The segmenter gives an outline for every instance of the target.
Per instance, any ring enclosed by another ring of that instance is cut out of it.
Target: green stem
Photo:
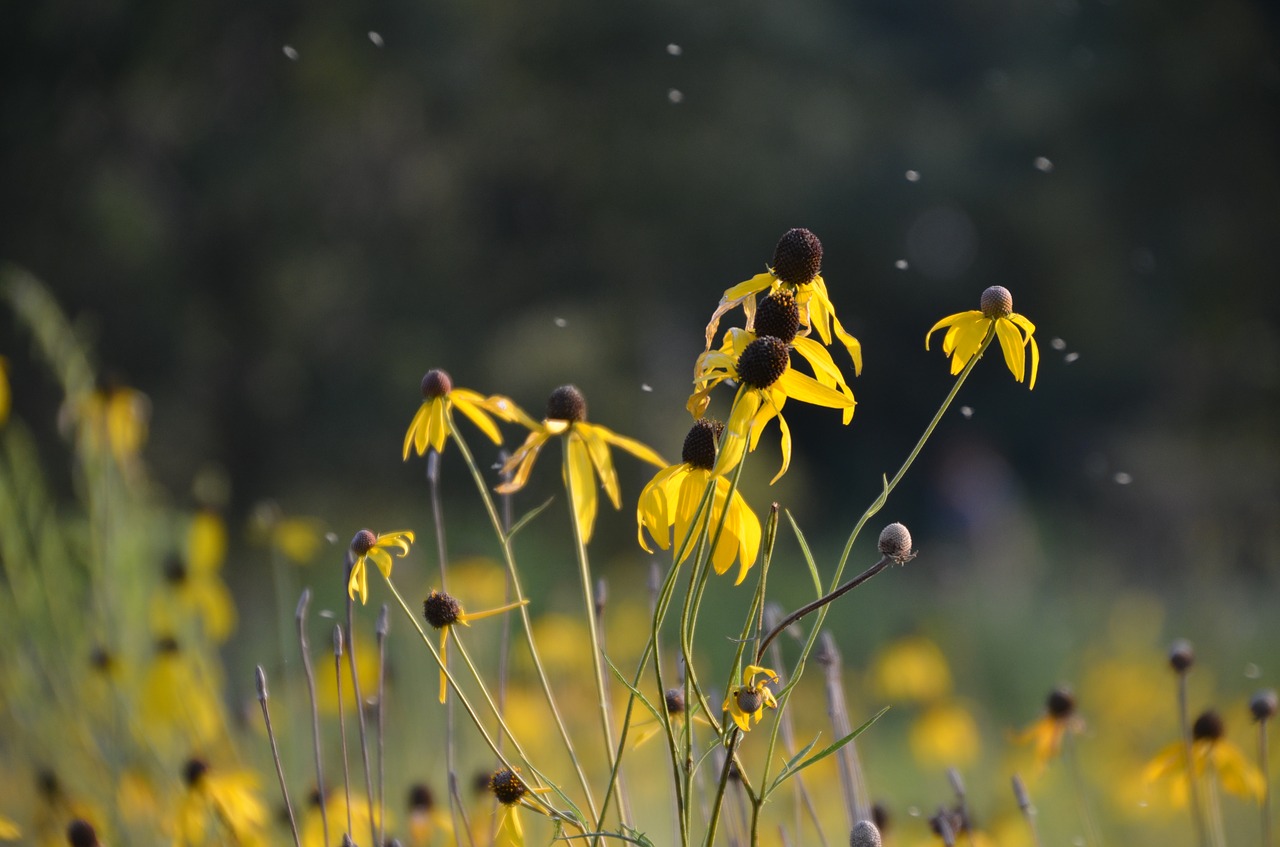
[[[1189,804],[1200,847],[1208,847],[1209,837],[1205,819],[1205,815],[1200,796],[1200,786],[1198,776],[1195,771],[1194,756],[1188,705],[1187,676],[1185,671],[1179,671],[1177,692],[1180,727],[1184,748],[1186,762],[1189,791]]]
[[[577,501],[570,459],[570,440],[576,436],[571,429],[564,442],[563,457],[563,474],[569,502],[571,524],[576,555],[579,567],[585,606],[602,733],[611,772],[616,770],[613,738],[604,675],[602,653],[600,645],[593,587],[588,556],[576,508]],[[601,807],[602,814],[607,812],[607,807]],[[581,447],[585,453],[587,448],[584,442]]]
[[[484,479],[467,444],[455,425],[451,410],[447,409],[448,425],[470,471],[500,544],[509,578],[517,600],[522,602],[526,599],[519,579],[510,537],[503,527],[503,523]],[[566,725],[554,698],[547,675],[535,643],[527,604],[519,608],[527,645],[548,706],[555,720],[559,733],[571,760],[592,817],[596,818],[598,812],[585,772],[572,744]]]

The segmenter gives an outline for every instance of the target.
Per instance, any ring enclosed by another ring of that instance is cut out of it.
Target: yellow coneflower
[[[250,771],[214,771],[202,759],[191,759],[185,765],[183,775],[186,788],[179,806],[175,826],[175,847],[197,847],[224,843],[228,835],[233,843],[244,845],[263,843],[262,830],[267,821],[267,809],[257,795],[257,777]]]
[[[501,806],[499,822],[493,843],[495,847],[524,847],[524,831],[519,815],[519,809],[523,806],[541,814],[541,809],[529,803],[528,796],[533,792],[548,789],[534,789],[524,783],[517,770],[502,768],[493,773],[488,782],[487,788]]]
[[[436,833],[451,834],[453,830],[452,822],[447,808],[441,806],[435,801],[434,794],[428,786],[422,783],[416,783],[410,787],[408,799],[408,831],[412,847],[426,847],[432,840]]]
[[[727,712],[742,732],[750,731],[753,723],[759,723],[765,707],[777,709],[778,704],[769,687],[769,683],[778,683],[778,674],[770,669],[761,666],[749,665],[743,669],[743,685],[732,690],[722,706],[722,711]]]
[[[659,471],[641,492],[637,506],[637,532],[640,545],[651,553],[644,537],[645,530],[662,550],[670,548],[673,526],[676,542],[681,543],[689,534],[701,499],[710,481],[715,479],[715,488],[710,505],[698,527],[709,527],[712,533],[723,522],[723,529],[710,558],[717,574],[724,574],[736,558],[740,563],[735,584],[740,584],[757,557],[761,541],[761,524],[737,489],[729,498],[730,481],[724,476],[713,476],[718,438],[724,427],[718,422],[704,418],[695,422],[686,437],[682,450],[682,462]],[[691,540],[682,550],[677,562],[681,562],[694,550],[696,537],[690,536]]]
[[[12,841],[16,840],[22,836],[21,830],[15,822],[0,814],[0,840]]]
[[[468,418],[495,444],[502,444],[501,432],[490,416],[495,415],[506,422],[516,422],[518,407],[507,398],[498,396],[486,397],[472,390],[454,387],[450,375],[443,370],[433,369],[424,376],[421,383],[423,402],[411,422],[403,441],[403,458],[407,460],[412,449],[420,456],[425,454],[428,448],[441,453],[451,432],[449,412],[454,407]]]
[[[667,713],[674,727],[680,725],[688,718],[697,723],[710,728],[710,722],[700,714],[695,714],[690,719],[688,712],[683,692],[675,688],[671,688],[664,693],[664,701]],[[642,722],[636,725],[637,731],[631,747],[639,747],[663,731],[663,721],[655,719]]]
[[[226,557],[227,533],[222,518],[210,510],[202,510],[194,516],[188,529],[185,556],[172,556],[165,565],[165,581],[168,589],[153,596],[151,602],[151,629],[158,631],[174,631],[181,622],[194,619],[201,622],[205,634],[216,643],[224,643],[234,630],[237,622],[236,608],[230,592],[219,574]]]
[[[318,791],[313,791],[300,827],[300,840],[303,847],[330,847],[342,843],[342,834],[346,834],[362,844],[372,828],[379,825],[377,809],[371,809],[367,800],[353,794],[348,808],[345,792],[338,790],[325,797]],[[327,815],[330,842],[326,845],[324,822]],[[386,828],[390,828],[394,823],[391,815],[387,815]],[[351,832],[346,830],[350,819]]]
[[[751,329],[755,316],[756,297],[763,291],[786,291],[794,296],[800,311],[800,322],[805,326],[804,335],[815,329],[825,345],[831,345],[833,332],[846,348],[854,364],[856,374],[860,374],[862,367],[860,342],[844,329],[837,317],[821,272],[823,250],[820,240],[809,229],[793,228],[784,234],[776,246],[772,264],[766,271],[726,290],[706,329],[706,349],[710,350],[722,316],[741,304],[747,316],[747,327]]]
[[[1077,715],[1075,697],[1068,688],[1060,687],[1051,691],[1046,700],[1045,712],[1039,719],[1015,736],[1016,741],[1023,744],[1032,743],[1036,770],[1040,771],[1060,753],[1066,734],[1082,732],[1084,725],[1082,719]]]
[[[794,369],[790,364],[790,345],[783,339],[773,336],[760,336],[753,339],[747,333],[731,333],[732,352],[714,351],[703,355],[701,373],[695,381],[695,391],[690,400],[690,410],[706,407],[702,399],[716,384],[732,379],[740,385],[727,424],[727,435],[721,448],[713,473],[720,475],[735,467],[748,449],[755,449],[765,426],[776,416],[781,432],[782,466],[771,482],[776,482],[788,469],[791,457],[791,434],[781,412],[788,398],[816,405],[846,410],[852,409],[855,403],[852,397]]]
[[[389,550],[398,550],[398,557],[406,556],[414,539],[414,533],[408,530],[377,534],[367,529],[363,529],[354,536],[350,546],[349,553],[351,560],[348,588],[349,598],[354,600],[358,593],[362,604],[367,603],[367,561],[372,560],[378,567],[384,576],[389,578],[392,568],[392,559]]]
[[[1207,773],[1217,780],[1225,791],[1247,799],[1258,801],[1264,796],[1265,782],[1262,775],[1248,760],[1239,747],[1225,738],[1225,725],[1219,713],[1209,709],[1197,717],[1192,726],[1191,758],[1193,763],[1192,771],[1197,781]],[[1176,741],[1162,749],[1146,766],[1143,772],[1143,781],[1149,785],[1168,777],[1172,780],[1170,786],[1170,802],[1176,807],[1186,806],[1190,790],[1185,742]]]
[[[146,440],[151,409],[150,399],[140,391],[124,386],[108,386],[92,391],[70,410],[75,426],[80,449],[90,455],[111,454],[120,465],[128,464],[137,456]]]
[[[943,353],[951,357],[951,374],[958,374],[980,349],[989,331],[993,326],[1002,349],[1007,366],[1018,382],[1024,382],[1026,367],[1026,348],[1030,350],[1030,375],[1029,388],[1034,388],[1038,371],[1039,353],[1037,344],[1033,336],[1036,326],[1025,317],[1012,311],[1012,295],[1005,287],[993,286],[986,289],[981,296],[980,309],[953,314],[938,321],[926,335],[926,350],[931,336],[938,329],[947,328],[942,347]]]
[[[452,627],[458,624],[469,626],[471,621],[485,618],[518,608],[528,603],[527,599],[482,612],[468,613],[464,611],[459,601],[451,595],[433,589],[423,603],[424,616],[428,624],[440,631],[440,658],[441,664],[440,675],[439,702],[444,703],[447,698],[448,682],[445,667],[447,660],[447,645]]]
[[[969,709],[954,700],[946,699],[928,706],[913,722],[909,731],[909,745],[913,756],[919,764],[931,767],[965,767],[976,761],[981,752],[981,736],[977,723]]]
[[[552,437],[565,436],[567,452],[567,476],[565,482],[571,494],[573,515],[584,545],[590,540],[597,510],[596,476],[616,510],[621,507],[620,489],[610,450],[612,445],[660,468],[667,464],[655,451],[638,441],[618,434],[602,425],[587,423],[587,404],[581,392],[572,384],[555,389],[548,400],[546,418],[539,423],[517,408],[511,410],[516,420],[532,432],[503,467],[503,472],[513,474],[511,480],[496,487],[499,493],[514,493],[525,485],[541,450]]]
[[[878,651],[871,662],[870,679],[874,690],[881,696],[895,702],[930,703],[951,693],[952,678],[948,663],[942,651],[934,641],[922,635],[912,635],[895,640]]]

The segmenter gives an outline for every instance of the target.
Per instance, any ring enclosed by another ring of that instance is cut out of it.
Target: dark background
[[[146,391],[156,407],[147,454],[159,482],[183,499],[201,468],[221,467],[232,481],[232,517],[273,496],[290,512],[323,515],[344,542],[357,528],[427,527],[421,463],[400,464],[398,451],[425,369],[443,366],[461,386],[510,395],[539,417],[547,392],[568,381],[585,390],[593,420],[644,440],[674,459],[688,422],[682,406],[703,326],[723,289],[760,271],[786,228],[806,225],[824,239],[826,280],[844,323],[865,345],[857,415],[847,429],[828,410],[787,409],[797,443],[793,471],[772,490],[748,489],[758,510],[779,498],[822,546],[835,545],[909,449],[951,383],[942,354],[923,350],[924,331],[941,316],[974,307],[986,285],[1004,284],[1037,328],[1044,362],[1031,394],[990,355],[959,400],[974,413],[948,417],[885,515],[911,524],[920,546],[1007,591],[1016,579],[1129,581],[1181,593],[1237,576],[1244,586],[1274,586],[1280,554],[1280,369],[1275,260],[1280,231],[1277,17],[1266,3],[1063,0],[1058,2],[550,3],[432,2],[75,2],[8,4],[0,14],[0,257],[42,277],[93,343],[103,374]],[[59,399],[10,321],[0,346],[12,360],[17,413],[51,421]],[[651,471],[623,457],[624,511],[602,515],[597,560],[606,569],[635,560],[631,503]],[[483,519],[470,502],[452,509],[457,547],[488,549],[465,529]],[[553,450],[521,505],[557,491]],[[762,484],[777,466],[776,440],[752,464]],[[469,483],[450,449],[445,480],[461,497]],[[546,535],[563,539],[563,514],[551,514]]]

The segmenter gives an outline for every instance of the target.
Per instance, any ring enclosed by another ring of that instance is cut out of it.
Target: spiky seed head
[[[773,273],[779,280],[792,285],[800,285],[808,283],[820,272],[823,254],[822,242],[809,230],[804,228],[793,228],[786,232],[779,241],[775,249],[772,266]]]
[[[100,843],[93,826],[83,819],[74,819],[67,827],[67,841],[71,847],[100,847]]]
[[[442,369],[432,369],[425,374],[421,382],[421,391],[424,399],[429,400],[447,395],[454,388],[450,375]]]
[[[753,388],[764,389],[774,384],[786,371],[789,366],[789,348],[781,339],[771,336],[761,336],[747,346],[739,358],[737,365],[738,375],[742,382]]]
[[[1177,639],[1171,646],[1169,652],[1169,663],[1177,673],[1184,673],[1191,668],[1195,660],[1194,650],[1190,642],[1185,639]]]
[[[795,338],[800,328],[800,315],[794,294],[786,289],[778,289],[759,302],[754,320],[754,330],[757,335],[775,336],[789,345]]]
[[[666,691],[664,696],[667,712],[671,715],[676,715],[683,714],[686,707],[685,698],[683,692],[675,688],[671,688]]]
[[[734,696],[739,709],[746,714],[752,714],[761,709],[763,702],[763,697],[761,693],[754,688],[744,688],[736,689]]]
[[[489,782],[489,789],[500,803],[510,806],[516,804],[527,794],[528,790],[517,774],[513,770],[504,768],[493,772]]]
[[[1012,296],[1008,289],[1001,286],[991,286],[982,293],[980,301],[980,309],[983,315],[989,319],[1006,318],[1012,313]]]
[[[1220,715],[1214,710],[1210,709],[1205,711],[1194,720],[1192,727],[1192,739],[1215,742],[1221,739],[1225,733],[1225,725]]]
[[[547,401],[546,414],[547,419],[578,422],[587,420],[587,404],[584,396],[576,386],[570,385],[564,385],[554,390]]]
[[[854,825],[850,838],[850,847],[882,847],[882,838],[879,830],[875,823],[869,820],[863,820]]]
[[[1250,710],[1257,721],[1264,721],[1276,716],[1280,703],[1275,690],[1263,690],[1255,694],[1250,702]]]
[[[1059,687],[1051,691],[1046,700],[1046,708],[1049,715],[1054,719],[1063,720],[1074,714],[1076,705],[1074,696],[1070,690],[1064,687]]]
[[[895,522],[884,527],[879,535],[878,546],[879,551],[886,557],[899,564],[903,564],[914,557],[911,534],[905,525]]]
[[[718,442],[725,425],[720,421],[708,418],[696,420],[687,434],[682,447],[682,461],[694,467],[709,470],[715,466]]]
[[[368,529],[363,529],[355,534],[350,544],[350,549],[351,553],[358,557],[366,555],[374,548],[377,542],[377,535]]]
[[[417,783],[412,785],[409,791],[408,805],[411,812],[422,812],[429,811],[435,806],[435,801],[433,793],[429,787],[422,783]]]
[[[457,599],[446,593],[438,592],[433,589],[423,603],[425,620],[435,629],[442,629],[458,622],[463,612],[461,605]]]
[[[196,758],[192,758],[187,761],[184,766],[182,772],[184,784],[190,788],[195,787],[207,772],[209,768],[208,764],[203,760]]]

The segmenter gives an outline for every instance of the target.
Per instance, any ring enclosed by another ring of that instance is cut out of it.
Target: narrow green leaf
[[[530,522],[540,514],[554,502],[554,496],[540,505],[529,511],[518,520],[516,522],[507,533],[507,538],[511,539]]]
[[[787,516],[795,533],[814,583],[815,591],[815,597],[821,597],[824,593],[816,565],[806,539],[790,511],[786,510]]]

